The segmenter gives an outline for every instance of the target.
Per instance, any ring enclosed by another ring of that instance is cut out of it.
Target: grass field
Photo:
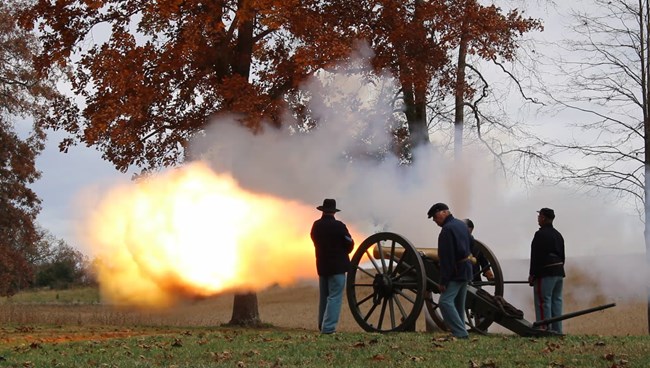
[[[6,326],[1,329],[0,350],[0,366],[13,368],[52,367],[216,367],[366,367],[370,366],[409,367],[636,367],[650,367],[649,340],[648,336],[608,337],[578,335],[561,338],[524,338],[507,335],[474,336],[469,340],[457,340],[438,333],[405,333],[379,334],[352,332],[321,336],[314,331],[276,328],[259,329],[236,329],[220,327],[183,328],[165,327],[154,327],[28,326]]]
[[[171,310],[159,311],[145,311],[114,307],[100,303],[98,291],[92,288],[54,292],[23,293],[0,301],[0,367],[32,368],[39,367],[328,367],[405,366],[428,367],[650,367],[650,339],[648,335],[643,303],[622,303],[614,308],[569,321],[565,325],[567,336],[560,338],[524,338],[494,329],[489,336],[473,335],[469,341],[450,339],[443,332],[424,333],[424,320],[418,320],[417,333],[374,334],[361,331],[354,321],[347,307],[343,308],[339,332],[332,336],[320,336],[314,327],[318,290],[310,283],[288,288],[274,288],[258,293],[260,316],[271,327],[263,329],[235,329],[222,326],[230,320],[232,309],[232,294],[200,300],[189,301]]]

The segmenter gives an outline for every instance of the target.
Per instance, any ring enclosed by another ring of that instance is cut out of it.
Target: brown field
[[[12,304],[0,305],[0,322],[25,325],[36,324],[75,325],[140,326],[217,326],[228,322],[231,318],[233,295],[222,295],[206,299],[190,302],[167,311],[140,311],[103,305],[89,305],[85,304],[73,305],[20,305]],[[646,303],[639,301],[629,301],[603,295],[599,298],[583,302],[576,300],[570,292],[565,297],[565,311],[568,312],[616,301],[616,307],[572,319],[565,321],[565,333],[572,334],[626,335],[647,335],[647,316]],[[297,329],[316,330],[316,321],[318,290],[316,286],[305,283],[289,288],[274,287],[258,293],[259,309],[262,321],[278,327]],[[362,331],[353,318],[345,302],[338,331]],[[583,278],[568,278],[565,288],[579,290],[587,280]],[[524,311],[526,319],[534,321],[534,314],[522,305],[513,303]],[[422,315],[417,324],[417,331],[424,331],[426,326]],[[493,332],[507,332],[494,325],[489,330]],[[530,294],[529,287],[523,294]],[[516,285],[512,287],[520,288],[525,287]]]
[[[632,256],[622,259],[618,266],[605,257],[572,260],[567,271],[568,276],[565,280],[564,313],[570,312],[615,302],[616,307],[570,319],[564,322],[564,333],[571,334],[621,335],[644,335],[648,334],[647,305],[647,285],[648,275],[643,257]],[[108,326],[218,326],[229,322],[232,312],[233,294],[226,294],[200,300],[189,301],[165,311],[143,311],[100,304],[24,304],[0,303],[0,323],[19,325],[46,324],[53,325]],[[318,300],[317,281],[309,281],[288,288],[274,287],[258,293],[259,311],[263,322],[282,328],[303,329],[316,331]],[[532,292],[530,286],[518,284],[506,284],[504,297],[512,304],[523,311],[527,320],[533,321]],[[527,273],[527,262],[522,261],[501,262],[505,280],[517,280]],[[355,322],[345,300],[338,331],[363,331]],[[423,332],[425,328],[424,313],[418,320],[416,329]],[[489,332],[509,332],[494,324],[490,327]]]

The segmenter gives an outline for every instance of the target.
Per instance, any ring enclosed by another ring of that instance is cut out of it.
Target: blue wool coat
[[[438,239],[438,253],[440,261],[441,284],[447,286],[450,281],[470,281],[473,275],[471,262],[467,258],[471,253],[471,237],[467,225],[462,221],[455,218],[450,214],[445,220],[442,226]]]

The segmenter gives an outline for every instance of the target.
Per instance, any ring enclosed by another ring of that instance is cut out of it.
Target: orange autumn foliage
[[[460,40],[461,31],[469,38],[469,52],[486,59],[495,57],[512,58],[518,35],[541,27],[538,21],[525,18],[515,10],[505,14],[495,6],[485,7],[474,0],[452,1],[333,0],[329,1],[303,0],[126,1],[109,0],[53,2],[38,0],[21,18],[25,27],[38,27],[45,47],[38,60],[43,71],[57,64],[70,66],[73,91],[84,102],[81,106],[71,99],[59,99],[45,128],[65,129],[71,136],[60,144],[62,151],[79,142],[98,148],[117,169],[125,171],[134,166],[146,170],[173,165],[184,160],[184,149],[190,137],[204,128],[209,118],[223,114],[238,114],[241,122],[255,133],[262,131],[262,120],[280,126],[284,112],[293,109],[294,116],[303,117],[306,110],[297,95],[299,84],[320,70],[330,70],[351,55],[351,51],[358,42],[366,42],[374,52],[371,62],[376,72],[387,70],[400,84],[408,134],[397,133],[415,145],[427,140],[426,105],[430,95],[452,93],[452,55]],[[94,42],[95,36],[106,41]]]

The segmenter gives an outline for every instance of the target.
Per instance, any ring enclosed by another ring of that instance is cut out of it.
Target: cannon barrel
[[[373,257],[376,259],[384,258],[387,259],[391,257],[391,251],[394,252],[392,256],[398,258],[402,257],[404,250],[403,248],[397,248],[393,250],[389,248],[382,248],[383,258],[380,254],[379,247],[375,246],[373,249]],[[439,261],[438,248],[415,248],[422,256],[427,257],[437,262]],[[470,255],[469,260],[474,264],[478,263],[477,262],[476,258]]]
[[[602,310],[616,306],[615,302],[609,304],[603,305],[574,312],[565,314],[560,316],[554,317],[539,321],[533,322],[533,327],[538,327],[543,325],[547,325],[551,323],[560,321],[571,318],[590,313]]]

